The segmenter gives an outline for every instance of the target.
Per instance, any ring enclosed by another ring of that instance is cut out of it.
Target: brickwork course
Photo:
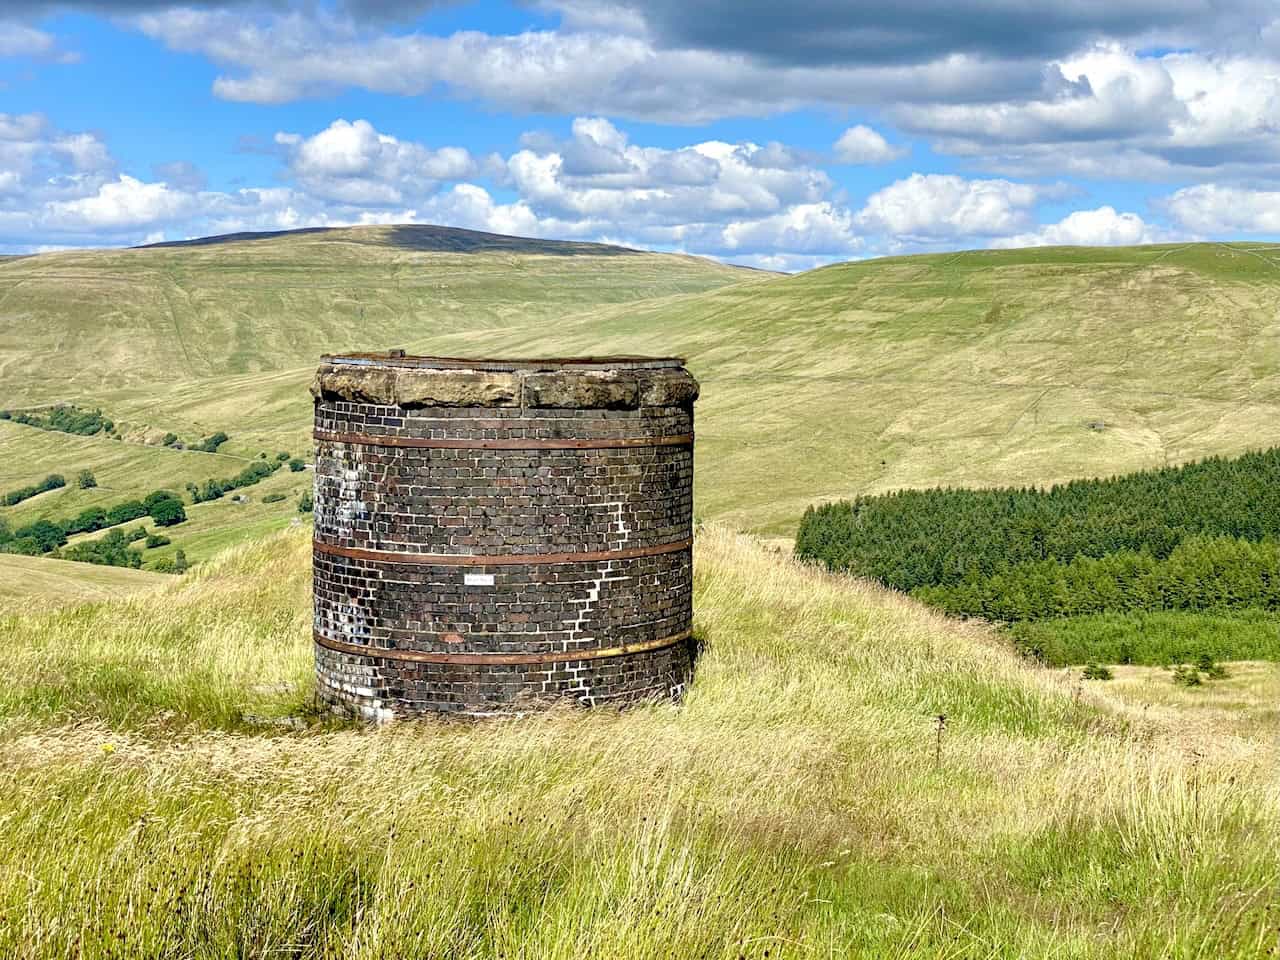
[[[699,385],[678,358],[617,358],[500,361],[415,357],[396,353],[325,356],[315,378],[314,632],[318,694],[336,709],[377,720],[418,713],[482,715],[523,712],[566,699],[586,705],[680,696],[692,669],[692,535],[693,407]]]

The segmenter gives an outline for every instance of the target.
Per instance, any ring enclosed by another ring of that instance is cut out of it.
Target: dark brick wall
[[[681,544],[692,535],[692,444],[573,449],[440,449],[318,439],[316,452],[314,584],[318,690],[329,702],[374,718],[427,710],[487,715],[566,698],[588,704],[679,693],[690,670],[690,644],[684,640],[641,652],[592,658],[591,651],[681,637],[692,627],[691,549]],[[317,433],[437,440],[608,440],[676,437],[693,431],[692,404],[624,409],[532,409],[520,407],[398,407],[320,395],[315,408]],[[396,658],[401,653],[566,656],[581,651],[585,659],[533,664],[426,663]],[[331,549],[477,558],[465,565],[338,555]],[[538,555],[649,551],[651,555],[539,563]],[[323,641],[369,649],[368,655],[325,648]]]

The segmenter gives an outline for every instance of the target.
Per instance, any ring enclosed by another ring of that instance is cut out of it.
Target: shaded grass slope
[[[719,527],[703,527],[696,545],[697,630],[708,646],[684,705],[555,713],[496,723],[414,722],[371,731],[308,720],[307,536],[294,532],[230,552],[159,594],[0,623],[14,658],[0,713],[0,954],[22,958],[87,956],[506,957],[946,957],[950,958],[1257,957],[1273,946],[1280,866],[1275,743],[1212,730],[1190,743],[1178,727],[1022,662],[982,627],[954,624],[886,590],[810,569]],[[296,717],[300,730],[252,718]],[[933,716],[948,716],[939,749]]]

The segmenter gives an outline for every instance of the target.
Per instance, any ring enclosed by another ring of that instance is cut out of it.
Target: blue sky
[[[558,238],[612,241],[783,269],[888,253],[1045,243],[1124,243],[1280,237],[1280,7],[1251,0],[1087,0],[1051,5],[1023,0],[904,0],[888,6],[835,1],[535,0],[519,3],[412,0],[219,0],[186,6],[155,0],[7,0],[0,9],[0,252],[127,244],[245,230],[416,221]]]

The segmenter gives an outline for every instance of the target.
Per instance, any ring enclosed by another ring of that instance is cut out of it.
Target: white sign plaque
[[[464,585],[471,586],[494,586],[494,574],[465,573],[464,576]]]

